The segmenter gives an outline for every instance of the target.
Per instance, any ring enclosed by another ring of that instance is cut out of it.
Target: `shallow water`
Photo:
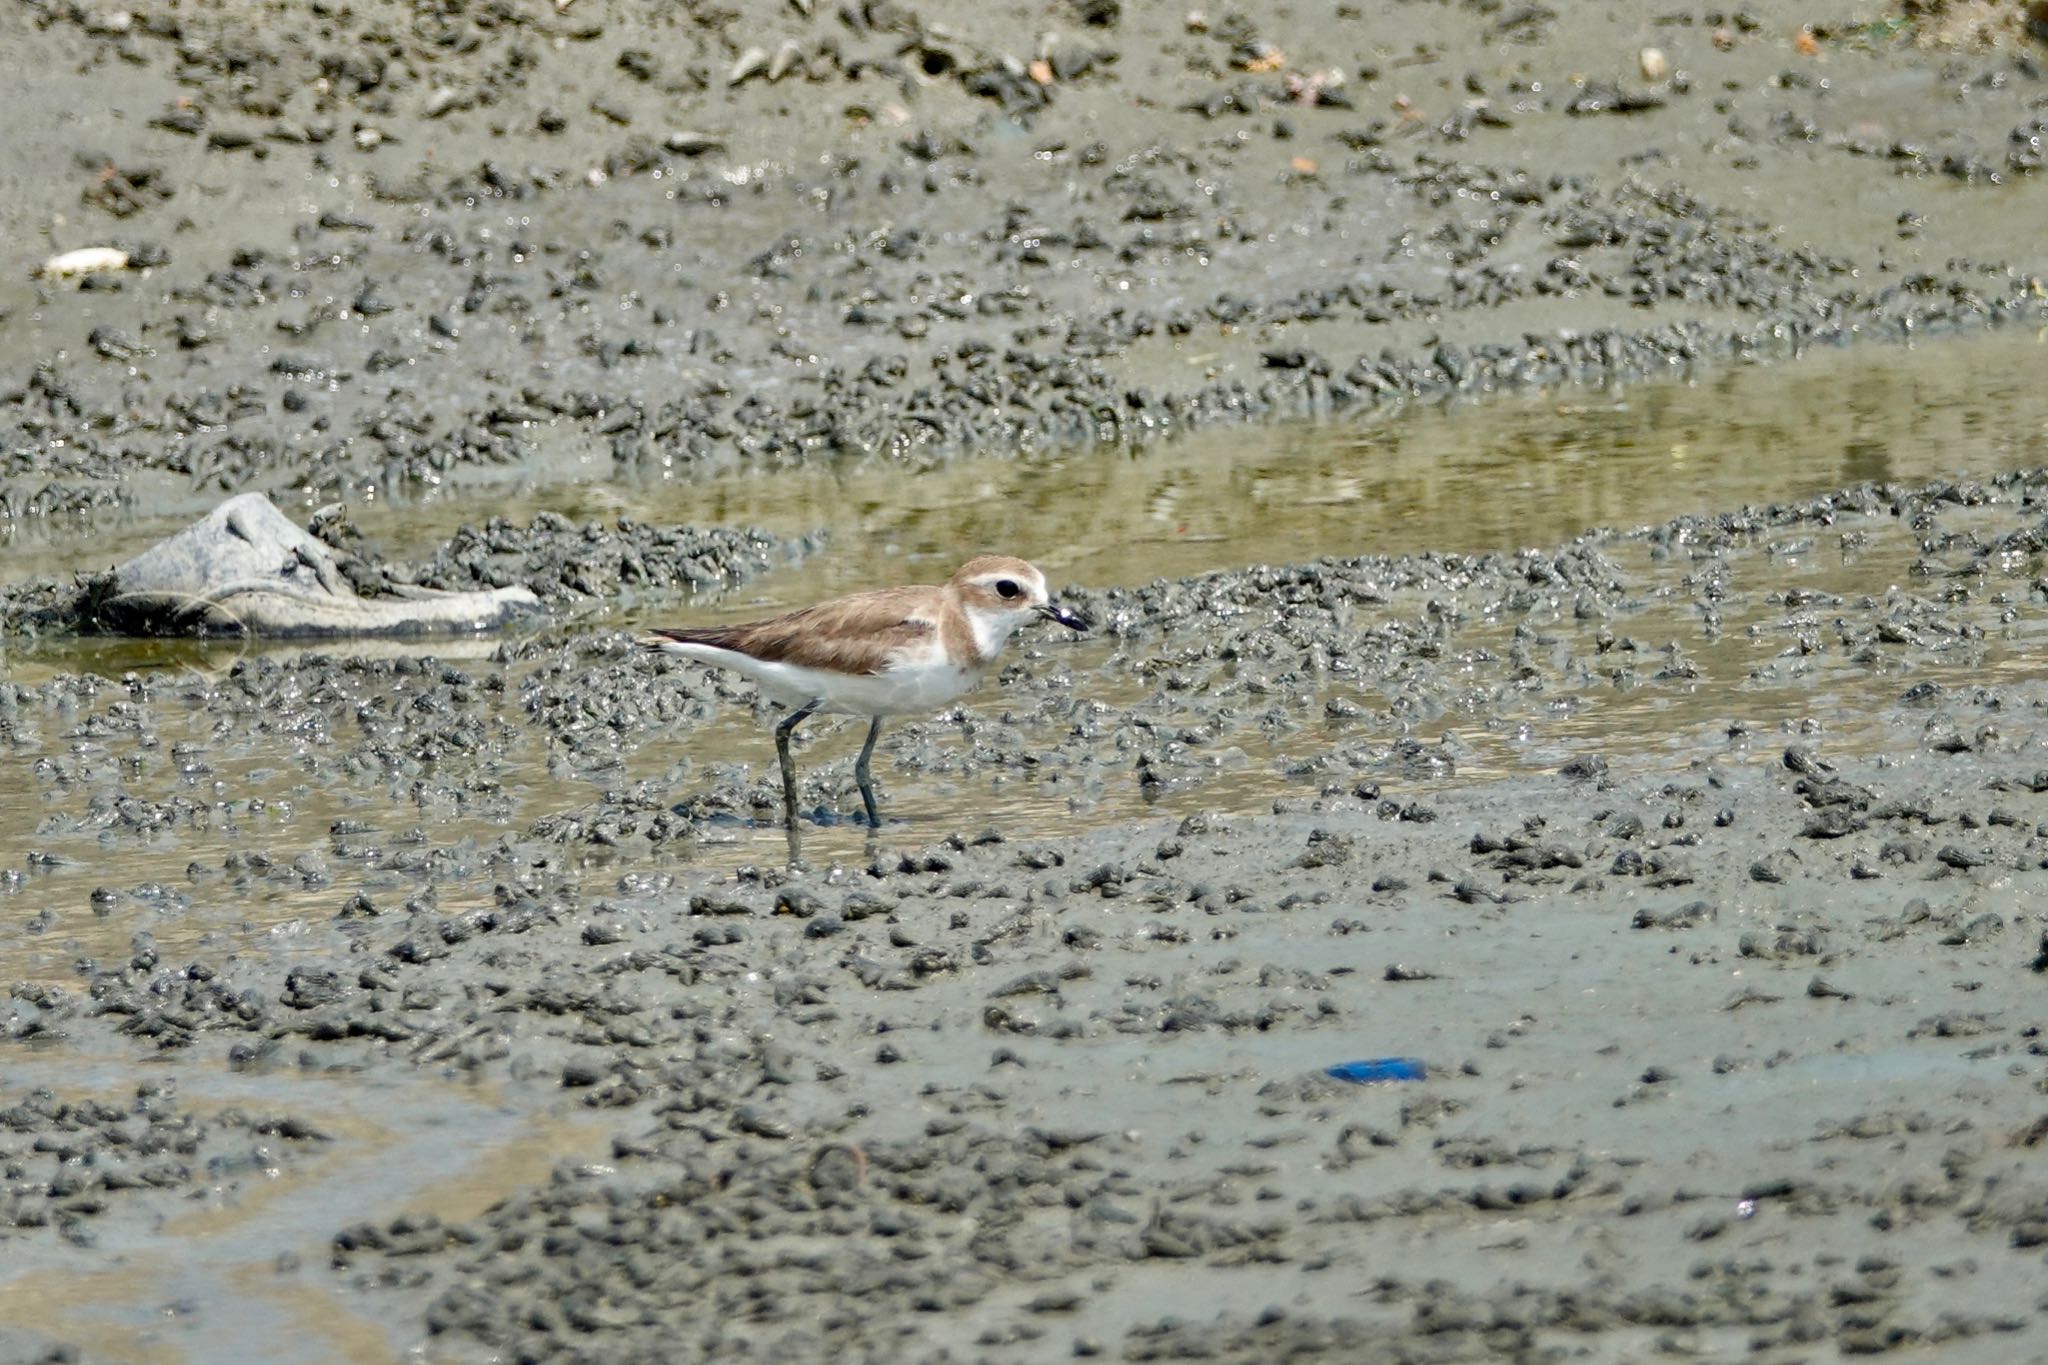
[[[756,525],[795,535],[823,528],[832,539],[821,555],[705,604],[621,602],[623,613],[718,619],[777,609],[865,586],[934,580],[980,549],[1024,553],[1055,579],[1105,588],[1258,563],[1296,563],[1326,555],[1510,549],[1557,544],[1592,528],[1654,524],[1680,514],[1785,500],[1866,480],[1918,481],[1963,470],[1980,473],[2048,462],[2048,334],[2007,333],[1924,348],[1816,352],[1796,362],[1740,367],[1607,393],[1588,388],[1384,412],[1363,423],[1219,429],[1145,447],[998,460],[960,460],[908,471],[899,463],[849,462],[691,481],[613,470],[608,459],[570,462],[565,482],[456,485],[418,500],[353,508],[356,523],[397,557],[422,553],[461,525],[500,515],[521,522],[544,510],[584,519]],[[179,517],[132,521],[93,535],[89,547],[24,528],[6,548],[9,581],[115,563],[187,522]],[[81,643],[36,648],[10,662],[13,677],[33,677],[37,668],[133,668],[153,658],[222,659],[237,648]]]
[[[1107,587],[1243,565],[1382,552],[1510,549],[1557,544],[1592,526],[1627,528],[1694,511],[1789,499],[1850,483],[2048,464],[2048,342],[2009,336],[1924,352],[1869,350],[1607,394],[1581,392],[1385,415],[1368,425],[1227,431],[1145,450],[943,465],[908,476],[898,467],[817,468],[689,485],[655,480],[476,490],[360,513],[362,527],[394,554],[416,554],[461,523],[489,514],[743,523],[832,536],[812,559],[704,601],[626,601],[586,612],[592,631],[667,619],[737,619],[870,584],[935,579],[971,549],[1028,553],[1060,581]],[[22,867],[31,849],[59,857],[0,894],[8,977],[70,981],[77,958],[122,956],[142,934],[170,961],[187,952],[290,953],[366,876],[331,849],[335,820],[364,820],[386,841],[424,824],[438,842],[488,842],[628,781],[672,775],[680,797],[696,764],[742,762],[773,772],[769,734],[739,707],[672,743],[643,745],[620,771],[591,775],[553,766],[544,744],[521,732],[503,758],[504,806],[490,812],[433,811],[400,789],[326,788],[302,780],[279,741],[215,733],[204,708],[157,704],[160,756],[119,772],[89,738],[51,726],[19,752],[81,768],[77,783],[19,782],[0,789],[0,870]],[[347,1158],[300,1162],[261,1197],[241,1198],[116,1246],[113,1263],[0,1281],[0,1322],[34,1313],[115,1358],[167,1347],[199,1356],[247,1346],[210,1313],[186,1336],[163,1303],[245,1301],[253,1323],[315,1320],[308,1357],[372,1353],[377,1331],[273,1268],[273,1259],[366,1209],[474,1209],[535,1180],[554,1154],[590,1149],[601,1128],[571,1115],[519,1118],[432,1080],[367,1097],[336,1081],[292,1079],[293,1104],[352,1137]],[[1583,693],[1512,719],[1449,713],[1417,738],[1447,738],[1455,769],[1379,774],[1400,793],[1554,768],[1573,756],[1611,751],[1664,762],[1769,763],[1801,725],[1819,725],[1833,753],[1902,740],[1862,715],[1915,681],[2041,685],[2043,623],[2025,614],[1949,664],[1916,665],[1910,678],[1829,658],[1783,664],[1782,608],[1732,614],[1711,641],[1683,601],[1653,604],[1616,625],[1652,649],[1679,639],[1700,673],[1691,683]],[[1153,799],[1131,782],[1114,785],[916,773],[877,756],[891,848],[968,825],[1064,831],[1198,809],[1256,810],[1318,789],[1286,765],[1335,744],[1392,737],[1371,718],[1307,725],[1277,740],[1226,735],[1214,774]],[[236,643],[51,641],[13,650],[5,676],[30,684],[62,672],[167,669],[214,677],[259,648]],[[1802,528],[1781,537],[1815,547],[1773,558],[1774,579],[1833,594],[1879,594],[1908,582],[1916,551],[1901,536],[1852,554]],[[80,788],[231,802],[233,820],[138,839],[45,823],[78,805]],[[766,822],[714,825],[663,857],[713,868],[780,860],[783,833]],[[272,853],[328,852],[332,882],[258,876],[230,892],[186,873],[258,844]],[[1148,685],[1110,675],[1111,641],[1033,640],[1109,702],[1137,703]],[[864,862],[876,842],[856,825],[808,830],[804,852],[815,865]],[[77,541],[17,537],[9,577],[56,571],[81,555]],[[11,1079],[89,1088],[115,1078],[57,1050]],[[858,726],[819,726],[801,761],[846,763],[859,742]],[[91,541],[93,555],[114,561],[171,528],[137,521]],[[520,728],[516,688],[484,706],[495,720]],[[249,1083],[224,1074],[203,1101],[235,1103]],[[427,653],[475,659],[494,644],[435,642]],[[204,772],[168,759],[179,741],[200,745]],[[126,894],[152,882],[175,894],[152,904]],[[464,1141],[412,1140],[462,1124]],[[103,914],[90,901],[102,885],[120,893]],[[401,879],[375,885],[380,900],[404,896]],[[2009,566],[2021,588],[2032,566]]]
[[[1590,528],[1652,524],[1682,513],[1787,500],[1861,480],[1916,480],[2048,463],[2048,339],[2008,336],[1923,350],[1830,351],[1791,365],[1727,369],[1700,381],[1417,410],[1361,425],[1216,432],[1182,443],[1039,460],[958,462],[907,475],[898,467],[815,468],[692,484],[596,482],[364,509],[363,528],[395,554],[413,554],[484,513],[522,520],[545,509],[574,517],[757,524],[787,533],[830,532],[822,553],[732,591],[692,601],[629,600],[588,609],[591,630],[662,620],[738,620],[867,585],[937,579],[966,551],[1000,547],[1032,555],[1059,581],[1108,587],[1231,567],[1373,552],[1476,551],[1556,544]],[[67,861],[33,873],[14,905],[61,907],[61,922],[9,949],[17,974],[63,976],[76,956],[122,953],[138,931],[172,953],[211,943],[289,953],[308,915],[328,915],[351,874],[338,858],[334,885],[304,886],[281,869],[241,891],[231,920],[163,905],[94,919],[81,914],[93,887],[185,886],[188,863],[215,865],[258,834],[287,849],[321,851],[336,819],[364,819],[395,835],[430,815],[400,793],[324,790],[296,778],[275,745],[213,734],[206,714],[164,712],[162,741],[201,744],[209,771],[137,773],[117,785],[139,796],[269,800],[227,829],[132,841],[45,836],[38,826],[64,791],[0,791],[0,849],[52,852]],[[1727,760],[1772,752],[1777,730],[1819,726],[1836,749],[1889,742],[1860,717],[1908,685],[1880,671],[1823,662],[1773,667],[1786,642],[1767,620],[1730,617],[1718,638],[1703,639],[1689,608],[1653,603],[1618,626],[1650,649],[1678,640],[1701,673],[1692,683],[1579,694],[1523,717],[1447,714],[1414,737],[1447,743],[1455,768],[1385,775],[1401,791],[1549,769],[1587,752]],[[892,724],[876,757],[890,844],[916,843],[972,811],[978,824],[1068,830],[1199,809],[1250,810],[1317,789],[1287,765],[1334,743],[1396,737],[1371,718],[1311,725],[1277,740],[1246,732],[1214,746],[1208,778],[1159,792],[1086,774],[1036,782],[915,773],[889,764]],[[772,775],[773,742],[756,718],[729,706],[709,725],[638,751],[621,771],[558,772],[543,748],[516,736],[499,773],[507,794],[502,811],[474,818],[434,812],[435,839],[489,841],[628,781],[668,777],[684,797],[694,764],[741,762]],[[34,643],[5,660],[8,676],[29,683],[61,671],[172,668],[212,677],[263,647],[236,642],[73,641]],[[1901,539],[1851,554],[1820,546],[1773,560],[1804,587],[1829,594],[1879,593],[1909,581],[1912,548]],[[1947,683],[2033,680],[2043,628],[2023,616],[1980,650],[1914,674]],[[1111,644],[1049,630],[1029,639],[1111,704],[1140,702],[1150,685],[1116,675]],[[710,825],[678,856],[724,868],[781,858],[784,835],[765,812],[759,822]],[[813,863],[865,862],[875,838],[848,822],[809,830],[803,852]],[[860,725],[814,720],[798,749],[803,766],[846,761],[859,745]],[[461,640],[424,647],[442,659],[485,655],[493,643]],[[489,713],[516,733],[525,726],[511,688]],[[94,544],[145,543],[166,528],[136,524]],[[41,571],[73,546],[30,547]],[[414,648],[377,643],[345,652],[382,655]],[[973,704],[991,714],[1005,703],[992,691]]]
[[[534,1114],[504,1103],[483,1086],[452,1085],[427,1068],[407,1077],[301,1074],[277,1067],[248,1075],[214,1068],[182,1068],[177,1084],[188,1112],[288,1106],[327,1136],[310,1151],[273,1165],[259,1159],[219,1174],[215,1202],[148,1227],[123,1226],[17,1277],[0,1276],[0,1323],[26,1324],[88,1346],[96,1360],[251,1359],[298,1362],[377,1359],[388,1347],[379,1325],[340,1309],[315,1279],[321,1272],[308,1233],[358,1222],[366,1207],[393,1204],[452,1220],[476,1216],[509,1189],[540,1182],[562,1152],[587,1148],[604,1136],[600,1122],[573,1112]],[[123,1058],[90,1059],[68,1052],[12,1057],[8,1079],[23,1091],[43,1085],[69,1099],[91,1096],[117,1103],[134,1084],[135,1067]],[[234,1313],[193,1311],[232,1302]]]

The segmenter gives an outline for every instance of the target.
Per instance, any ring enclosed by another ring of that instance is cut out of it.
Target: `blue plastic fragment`
[[[1382,1082],[1422,1080],[1426,1078],[1426,1067],[1423,1061],[1413,1058],[1392,1057],[1361,1060],[1334,1065],[1326,1069],[1326,1074],[1335,1079],[1358,1084],[1368,1084]]]

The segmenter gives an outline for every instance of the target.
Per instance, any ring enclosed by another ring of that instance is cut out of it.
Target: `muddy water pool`
[[[621,475],[601,452],[554,462],[548,482],[460,483],[414,498],[359,503],[351,515],[391,555],[419,554],[460,527],[497,514],[520,522],[543,510],[583,518],[757,525],[787,533],[830,532],[825,553],[719,600],[688,604],[691,617],[739,616],[867,586],[940,577],[974,547],[1007,546],[1042,562],[1058,581],[1108,587],[1261,562],[1292,563],[1327,555],[1490,550],[1552,545],[1592,528],[1658,523],[1676,515],[1778,501],[1866,480],[1906,481],[2048,463],[2048,336],[2007,333],[1920,349],[1823,350],[1791,363],[1739,367],[1606,393],[1589,389],[1386,411],[1362,423],[1221,429],[1151,446],[1000,460],[958,460],[915,469],[883,462],[827,463],[694,480],[687,472]],[[30,525],[0,528],[6,581],[114,564],[203,511],[198,501],[167,516],[102,527],[85,539]],[[12,676],[90,664],[105,671],[165,658],[220,658],[222,651],[80,643],[12,659]]]

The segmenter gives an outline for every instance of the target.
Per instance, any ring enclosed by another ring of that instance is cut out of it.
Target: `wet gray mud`
[[[0,1355],[12,1359],[1602,1359],[1913,1351],[1995,1362],[2046,1355],[2043,1017],[2048,405],[2041,383],[2044,53],[2020,7],[1607,11],[1422,5],[1229,10],[1086,3],[619,6],[15,7],[0,18],[7,139],[0,295],[0,740],[13,778],[0,797]],[[765,708],[742,683],[632,651],[637,623],[744,617],[868,582],[933,580],[982,547],[1031,555],[1099,629],[1025,635],[983,697],[888,729],[875,765],[886,824],[857,829],[849,726],[800,730],[804,857],[787,862]],[[499,639],[287,649],[77,638],[53,628],[76,585],[237,491],[265,491],[356,564],[355,590],[528,586],[549,610]],[[1424,1078],[1355,1086],[1327,1067],[1414,1057]]]

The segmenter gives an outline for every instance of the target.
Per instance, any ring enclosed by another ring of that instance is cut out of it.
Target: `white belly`
[[[940,659],[903,661],[883,673],[855,675],[785,663],[764,661],[713,646],[669,642],[662,647],[665,651],[737,672],[754,680],[766,695],[794,709],[815,701],[819,712],[874,716],[926,713],[940,709],[980,686],[982,670],[962,668]]]

